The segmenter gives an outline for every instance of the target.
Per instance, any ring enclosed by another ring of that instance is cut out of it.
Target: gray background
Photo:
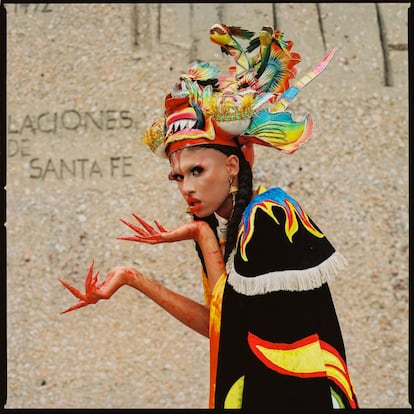
[[[110,300],[61,316],[59,312],[76,302],[57,280],[61,277],[81,289],[92,258],[103,276],[114,265],[127,264],[196,300],[203,301],[198,260],[191,242],[150,246],[119,241],[115,238],[130,233],[118,219],[130,219],[132,212],[171,227],[187,219],[184,202],[174,185],[167,180],[168,163],[153,156],[141,141],[145,129],[162,115],[162,101],[177,79],[196,58],[220,64],[224,75],[231,61],[209,40],[208,30],[216,21],[257,31],[265,24],[281,29],[302,57],[297,76],[305,74],[333,47],[339,48],[329,68],[300,93],[290,108],[296,120],[311,112],[315,125],[313,138],[293,156],[262,148],[256,148],[255,183],[284,188],[300,202],[350,264],[331,287],[343,331],[351,374],[362,408],[408,407],[408,100],[407,3],[301,3],[53,4],[7,4],[7,79],[8,150],[7,171],[7,327],[8,396],[6,408],[173,408],[208,407],[208,341],[181,325],[137,291],[124,287]]]

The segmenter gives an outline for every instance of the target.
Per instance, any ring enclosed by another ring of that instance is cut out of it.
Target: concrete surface
[[[277,25],[302,56],[297,75],[305,74],[334,46],[339,50],[327,70],[302,91],[290,108],[297,120],[310,112],[316,125],[312,139],[292,157],[260,148],[256,152],[255,180],[267,186],[281,186],[297,199],[349,261],[349,267],[331,286],[346,345],[349,368],[362,408],[408,408],[408,397],[408,79],[407,20],[409,3],[354,3],[244,3],[30,4],[7,3],[7,207],[7,408],[205,408],[208,404],[208,341],[188,330],[136,291],[123,287],[111,300],[62,316],[58,313],[75,302],[58,281],[60,277],[81,288],[92,258],[103,275],[116,264],[130,265],[186,295],[202,302],[199,265],[191,242],[148,247],[115,240],[128,232],[118,218],[129,219],[134,211],[150,221],[155,218],[169,228],[186,219],[184,203],[174,185],[167,180],[168,164],[154,157],[141,142],[144,130],[161,115],[163,97],[196,57],[228,66],[229,62],[208,39],[208,28],[217,21],[259,31],[262,25]]]

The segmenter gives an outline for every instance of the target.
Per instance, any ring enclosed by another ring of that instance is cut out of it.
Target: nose
[[[181,191],[184,196],[187,196],[194,193],[194,187],[192,181],[188,177],[184,177],[181,183]]]

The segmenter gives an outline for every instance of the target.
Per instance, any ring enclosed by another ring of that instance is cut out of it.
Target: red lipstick
[[[186,200],[189,207],[189,210],[193,213],[194,213],[200,210],[201,206],[201,201],[193,197],[187,197]]]

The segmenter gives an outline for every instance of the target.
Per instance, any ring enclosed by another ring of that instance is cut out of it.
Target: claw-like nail
[[[117,240],[136,241],[140,241],[141,239],[136,236],[132,236],[130,237],[118,237]]]
[[[87,295],[88,291],[88,290],[92,282],[93,274],[94,261],[93,259],[89,269],[87,276],[85,280],[85,291]]]
[[[154,221],[158,228],[161,232],[167,232],[167,230],[159,223],[157,222],[159,221],[155,220]]]
[[[152,233],[154,233],[154,230],[152,226],[151,226],[138,216],[136,214],[132,213],[132,214],[137,221],[149,232]]]
[[[88,284],[85,289],[86,294],[87,298],[93,291],[95,291],[99,275],[99,271],[97,272],[96,272],[95,276],[93,276]]]
[[[87,303],[82,301],[72,306],[61,312],[60,313],[60,314],[64,314],[71,311],[78,309],[87,305],[89,304]]]
[[[146,233],[143,230],[136,226],[122,219],[120,219],[120,221],[129,227],[136,232],[141,235],[143,235]]]
[[[58,280],[76,297],[81,300],[83,300],[85,299],[85,295],[84,295],[78,290],[77,289],[61,279]]]

